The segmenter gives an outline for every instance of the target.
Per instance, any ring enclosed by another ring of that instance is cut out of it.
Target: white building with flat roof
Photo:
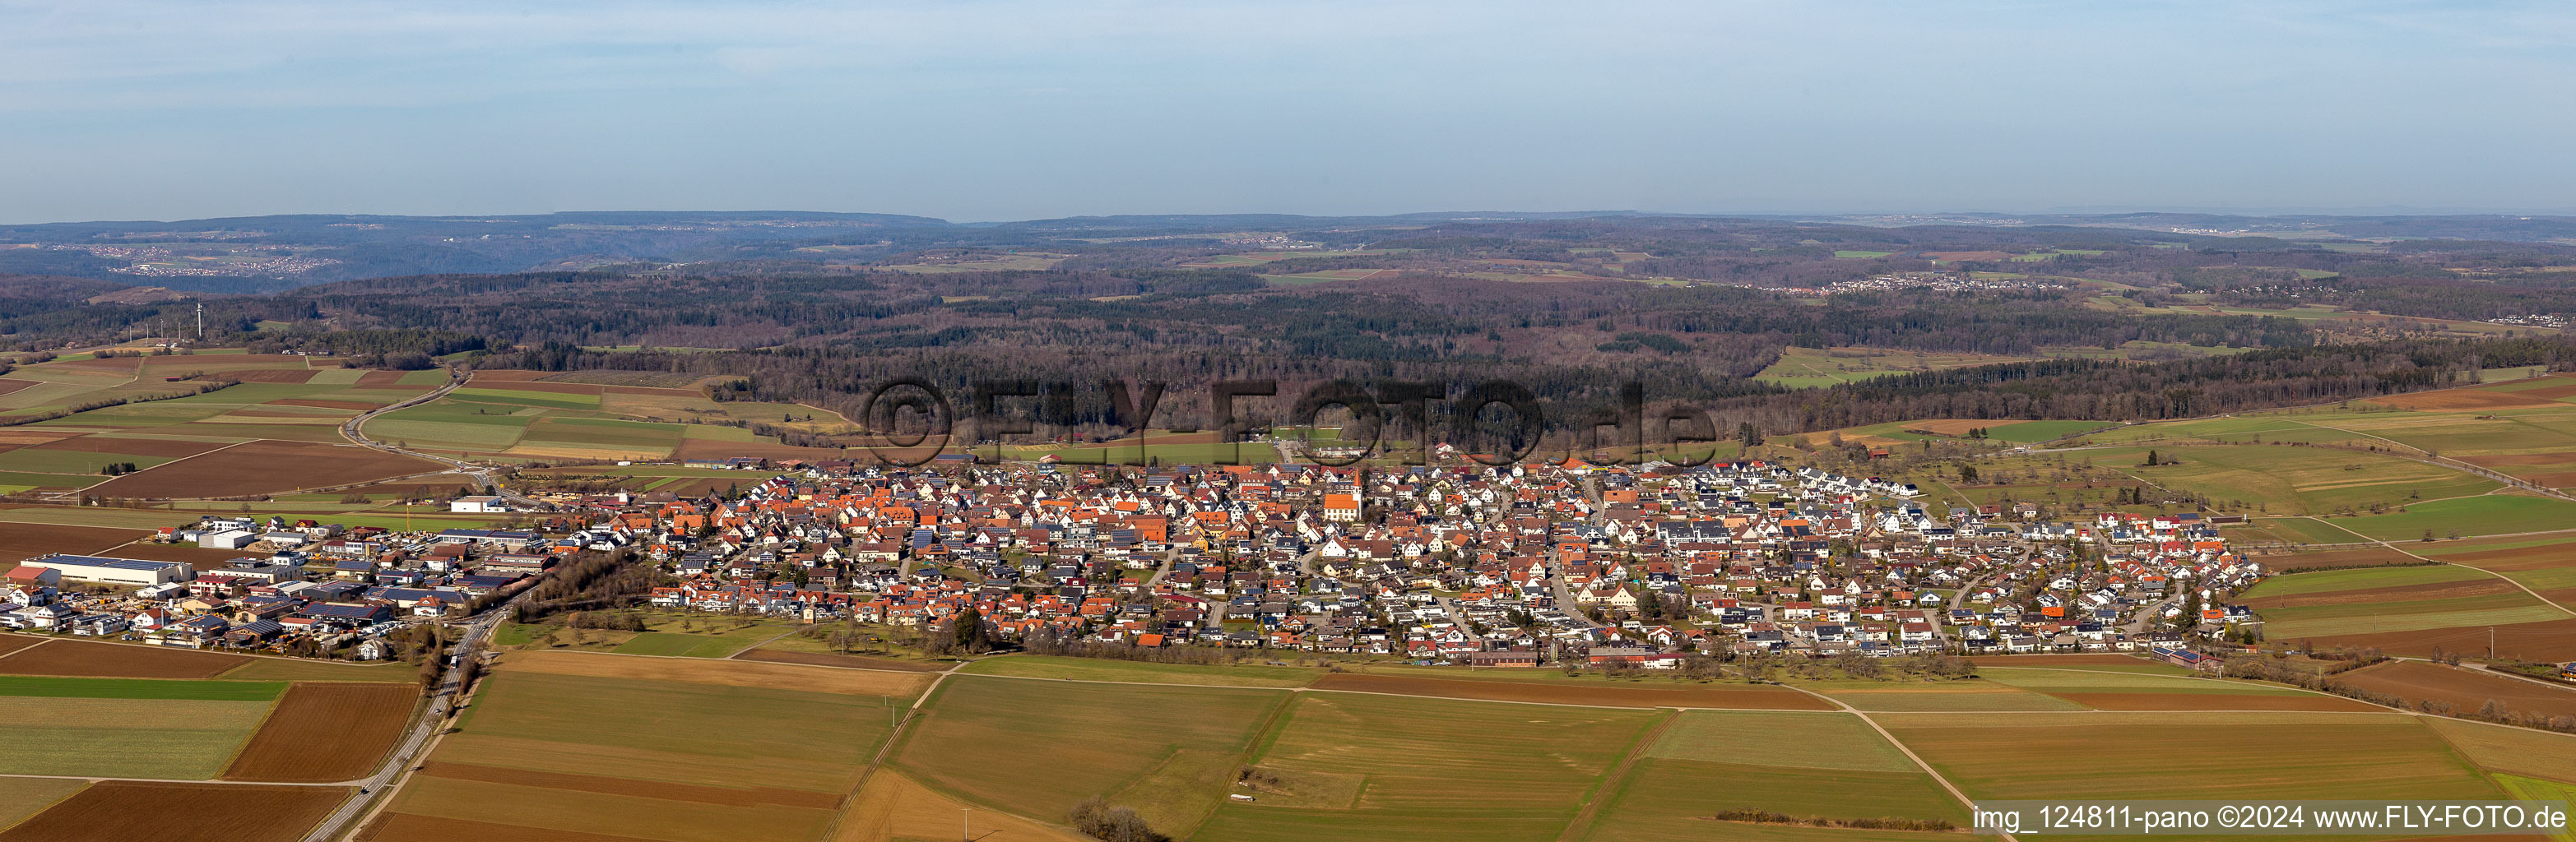
[[[22,565],[57,570],[64,578],[104,583],[147,586],[192,580],[196,574],[191,564],[181,562],[56,554],[25,560]]]

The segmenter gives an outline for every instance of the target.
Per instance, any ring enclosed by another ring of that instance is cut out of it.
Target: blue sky
[[[1352,214],[1481,209],[1725,212],[2033,211],[2070,206],[2542,209],[2576,208],[2575,7],[2552,3],[1782,2],[1020,2],[1009,0],[862,3],[442,2],[0,3],[0,222],[179,218],[301,212],[465,214],[618,209],[783,209],[899,212],[975,221],[1102,213],[1266,212]]]

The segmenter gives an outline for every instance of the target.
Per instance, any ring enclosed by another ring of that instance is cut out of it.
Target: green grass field
[[[748,648],[776,633],[764,628],[757,628],[709,633],[648,632],[610,650],[622,654],[675,656],[706,658],[724,658]]]
[[[2249,599],[2377,588],[2435,584],[2488,578],[2488,574],[2472,568],[2452,565],[2421,565],[2400,567],[2368,568],[2299,572],[2271,577],[2239,595]]]
[[[2393,541],[2418,540],[2428,533],[2436,537],[2499,535],[2563,528],[2576,523],[2576,502],[2532,496],[2499,494],[2410,505],[2407,512],[2334,519],[2335,525],[2374,539]]]
[[[1703,818],[1721,810],[1758,810],[1805,818],[1946,820],[1962,826],[1969,824],[1964,808],[1923,771],[1856,717],[1835,713],[1773,713],[1693,711],[1683,713],[1646,747],[1633,771],[1600,797],[1604,801],[1586,839],[1604,842],[1725,837]]]
[[[272,702],[285,691],[287,684],[281,681],[185,680],[16,676],[0,676],[0,696],[50,698],[124,699],[155,699]]]
[[[1324,673],[1321,668],[1254,665],[1203,666],[1028,655],[1015,655],[1008,657],[979,659],[960,669],[962,673],[1092,681],[1118,681],[1184,685],[1216,685],[1285,688],[1305,686]]]
[[[490,678],[460,724],[461,732],[445,738],[436,759],[571,774],[595,774],[715,786],[757,785],[832,792],[849,788],[888,731],[887,699],[827,693],[705,684],[515,672],[503,668]]]
[[[2494,481],[2445,467],[2386,454],[2322,448],[2247,444],[2206,446],[2156,446],[2078,451],[2070,456],[2127,473],[2166,488],[2196,493],[2224,503],[2244,503],[2273,514],[2320,514],[2366,510],[2371,506],[2395,507],[2417,501],[2483,494],[2501,487]],[[2161,459],[2180,463],[2141,468],[2150,449]]]
[[[2172,713],[2081,713],[2073,714],[1888,714],[1877,717],[1883,726],[1974,799],[2111,798],[2228,799],[2258,790],[2267,798],[2493,798],[2499,791],[2419,720],[2402,715],[2233,714],[2225,718]],[[2116,753],[2116,762],[2089,764],[2084,774],[2066,774],[2054,761],[2105,754]],[[2152,743],[2130,744],[2126,738],[2144,739],[2152,733]]]
[[[1522,705],[1347,694],[1307,694],[1298,698],[1287,722],[1261,751],[1254,765],[1281,780],[1280,791],[1252,803],[1226,802],[1201,832],[1201,838],[1235,840],[1394,839],[1546,842],[1557,838],[1610,771],[1665,712]]]
[[[1137,810],[1155,829],[1186,838],[1224,798],[1226,787],[1262,725],[1288,697],[1283,691],[1065,683],[956,675],[945,682],[892,758],[925,784],[962,798],[1041,820],[1061,823],[1077,803],[1096,795]],[[1031,768],[1042,765],[1046,774],[1031,775]]]

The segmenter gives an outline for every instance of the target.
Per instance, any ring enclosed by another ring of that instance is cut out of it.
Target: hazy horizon
[[[393,4],[261,1],[212,6],[158,2],[0,3],[0,215],[14,224],[323,213],[490,215],[629,208],[907,213],[970,222],[1123,214],[1258,213],[1380,215],[1452,208],[1774,214],[2039,213],[2095,208],[2356,210],[2418,207],[2444,213],[2569,213],[2576,168],[2561,150],[2576,116],[2545,105],[2576,82],[2576,9],[2541,3],[2282,4],[1993,2],[1953,6],[1701,3],[1106,3],[1070,8],[1026,2],[823,4]]]

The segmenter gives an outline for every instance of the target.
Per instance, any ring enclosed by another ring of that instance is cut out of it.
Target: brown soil
[[[2536,485],[2555,489],[2576,486],[2576,471],[2569,472],[2556,472],[2527,475],[2522,478]]]
[[[2443,560],[2492,571],[2520,570],[2560,566],[2576,553],[2576,548],[2566,544],[2486,550],[2442,555]]]
[[[2328,696],[2299,695],[2203,694],[2175,693],[2051,693],[2050,695],[2100,710],[2123,711],[2189,711],[2212,710],[2311,711],[2375,711],[2384,709],[2354,700]]]
[[[2471,389],[2454,389],[2370,399],[2369,402],[2402,409],[2420,411],[2485,410],[2562,406],[2557,402],[2545,398],[2533,397],[2526,392],[2500,392]]]
[[[562,774],[450,762],[431,762],[419,771],[424,775],[548,789],[588,792],[651,799],[722,805],[760,804],[824,810],[837,809],[840,799],[838,794],[771,787],[740,788],[672,783],[576,774]]]
[[[356,842],[654,842],[641,838],[511,825],[395,812],[386,812],[355,837]]]
[[[1682,686],[1672,687],[1601,685],[1572,682],[1532,683],[1424,678],[1405,676],[1336,673],[1323,676],[1308,689],[1363,692],[1456,699],[1648,708],[1669,707],[1787,710],[1834,710],[1833,704],[1793,690],[1734,686]]]
[[[17,561],[51,553],[85,555],[96,554],[141,537],[146,533],[135,530],[94,527],[20,523],[0,523],[0,568],[15,566]]]
[[[2512,711],[2560,716],[2576,716],[2576,688],[2562,688],[2489,673],[2484,671],[2416,661],[2395,661],[2340,674],[2336,679],[2361,689],[2397,696],[2412,701],[2431,700],[2449,702],[2460,713],[2476,712],[2491,699],[2501,703]]]
[[[246,383],[305,384],[317,373],[308,369],[248,369],[215,372],[209,377],[226,378]]]
[[[330,683],[300,682],[293,684],[256,733],[222,775],[224,779],[297,783],[323,783],[358,779],[368,775],[402,735],[420,694],[415,685],[394,683]]]
[[[359,447],[300,442],[254,441],[195,458],[178,461],[114,479],[92,490],[96,495],[111,497],[191,498],[290,493],[298,489],[349,484],[444,469],[444,464]]]
[[[4,657],[10,653],[36,645],[45,641],[40,638],[12,635],[0,636],[0,657]]]
[[[902,697],[914,695],[929,683],[928,676],[893,672],[811,668],[799,665],[692,658],[667,658],[543,650],[525,650],[507,653],[502,662],[512,669],[565,675],[643,679],[734,686]]]
[[[857,793],[832,838],[832,842],[902,842],[906,840],[945,839],[969,829],[979,842],[1094,842],[1090,837],[1014,815],[981,809],[971,814],[971,826],[960,826],[964,805],[892,770],[882,769],[869,776],[865,786]],[[480,842],[484,840],[456,840],[460,842]]]
[[[847,458],[865,459],[865,455],[845,456],[842,450],[835,448],[806,448],[768,442],[732,442],[709,439],[684,439],[673,452],[673,459],[717,459],[735,457],[763,457],[776,460],[781,459],[833,460]]]
[[[0,395],[4,395],[36,385],[36,381],[32,381],[12,379],[0,379]]]
[[[100,781],[0,834],[0,842],[131,842],[138,839],[159,842],[297,842],[353,792],[347,787],[256,786],[121,781]]]
[[[734,655],[734,659],[756,661],[870,669],[927,672],[942,672],[947,665],[842,654],[780,651],[756,648]]]
[[[2551,453],[2521,454],[2477,455],[2455,457],[2460,461],[2485,467],[2495,467],[2537,465],[2552,465],[2576,462],[2576,454],[2552,452]]]
[[[696,398],[706,397],[706,392],[698,389],[627,386],[612,386],[601,386],[602,394],[620,394]]]
[[[604,387],[596,384],[587,384],[523,381],[512,381],[482,382],[486,379],[479,373],[469,382],[469,386],[517,391],[594,395],[601,394]]]
[[[2491,578],[2424,585],[2397,586],[2247,599],[2243,603],[2258,610],[2286,608],[2343,605],[2398,601],[2444,599],[2514,592],[2520,589],[2505,581]]]
[[[1967,659],[1973,664],[1980,666],[2007,666],[2034,667],[2080,665],[2121,665],[2134,666],[2155,661],[2137,656],[2105,653],[2077,653],[2073,654],[1980,655]]]
[[[251,660],[244,656],[169,647],[102,643],[55,639],[43,645],[0,659],[0,674],[93,677],[174,678],[209,679]]]
[[[134,543],[115,548],[112,553],[102,553],[115,557],[167,561],[188,562],[197,565],[199,569],[204,569],[210,564],[225,562],[235,558],[245,557],[242,551],[207,548],[184,544]]]
[[[55,451],[106,453],[171,458],[184,457],[223,447],[221,443],[158,439],[122,438],[105,438],[97,436],[83,436],[34,445],[31,449]]]
[[[266,402],[273,404],[280,405],[368,411],[388,404],[384,402],[304,399],[281,399]]]

